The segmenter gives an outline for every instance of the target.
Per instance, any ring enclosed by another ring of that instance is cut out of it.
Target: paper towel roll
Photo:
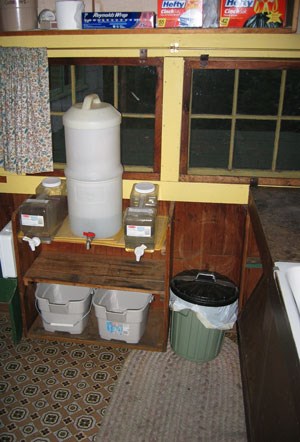
[[[84,5],[83,1],[79,0],[60,0],[56,2],[56,15],[57,25],[58,29],[65,29],[63,30],[72,29],[82,29],[82,19],[81,15],[84,10]]]

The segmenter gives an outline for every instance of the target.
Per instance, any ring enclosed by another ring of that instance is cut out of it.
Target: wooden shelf
[[[62,225],[53,238],[53,242],[65,242],[77,244],[86,244],[86,238],[75,236],[72,232],[70,228],[69,217],[67,216],[64,221]],[[169,219],[167,215],[157,215],[156,219],[155,228],[155,250],[159,251],[163,249],[165,243],[166,235],[167,228]],[[122,227],[118,233],[112,237],[103,239],[94,238],[91,245],[96,245],[103,246],[126,249],[125,248],[124,231]],[[145,253],[152,253],[154,250],[150,250],[146,249]],[[124,218],[124,212],[123,215]]]
[[[92,255],[76,253],[62,253],[46,251],[42,251],[24,275],[24,281],[25,285],[34,282],[54,283],[71,285],[110,288],[121,290],[126,289],[138,291],[145,291],[159,294],[163,294],[165,290],[165,261],[143,260],[137,262],[132,259],[126,259],[115,257],[109,257],[105,255]]]

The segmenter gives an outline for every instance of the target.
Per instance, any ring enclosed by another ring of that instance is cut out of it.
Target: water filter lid
[[[146,194],[151,193],[155,191],[155,187],[154,184],[147,182],[139,182],[141,183],[136,183],[134,187],[135,189],[138,193]]]
[[[63,116],[63,123],[66,128],[77,129],[103,129],[120,125],[121,123],[121,113],[110,104],[105,102],[102,102],[97,94],[90,94],[85,97],[83,103],[77,103],[67,110]]]
[[[57,187],[61,185],[61,179],[57,177],[48,177],[50,178],[46,178],[42,181],[42,185],[47,188],[52,188]]]

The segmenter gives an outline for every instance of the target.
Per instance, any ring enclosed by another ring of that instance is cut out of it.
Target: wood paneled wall
[[[238,285],[240,281],[246,211],[246,207],[238,205],[195,203],[181,203],[176,203],[175,210],[174,233],[173,270],[173,275],[183,270],[194,269],[208,270],[215,271],[230,278]]]
[[[0,229],[2,229],[11,219],[12,214],[16,208],[30,195],[18,194],[8,194],[0,193]]]

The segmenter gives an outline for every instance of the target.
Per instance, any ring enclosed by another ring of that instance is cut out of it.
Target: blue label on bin
[[[121,323],[114,322],[110,321],[106,321],[106,331],[112,334],[124,335],[123,334],[123,324]]]

